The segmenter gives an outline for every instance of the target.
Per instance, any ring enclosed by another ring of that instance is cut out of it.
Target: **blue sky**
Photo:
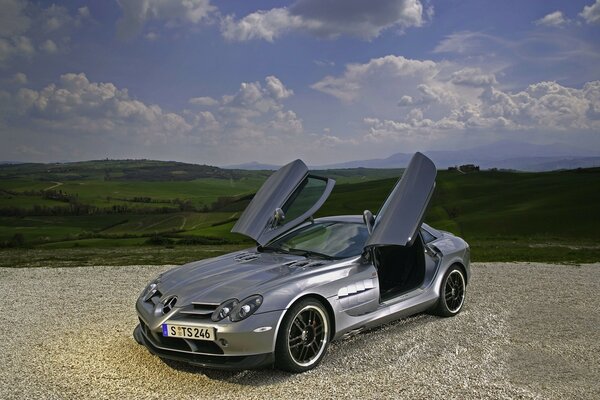
[[[223,165],[253,161],[279,164],[299,157],[313,165],[386,156],[399,152],[463,148],[507,139],[538,143],[563,143],[600,152],[600,0],[573,1],[403,0],[311,0],[277,1],[144,0],[39,2],[22,0],[0,0],[0,160],[55,161],[112,158],[147,158]]]

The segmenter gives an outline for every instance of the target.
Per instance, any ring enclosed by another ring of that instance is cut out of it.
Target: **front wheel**
[[[440,297],[436,306],[433,311],[437,315],[445,317],[454,316],[460,312],[464,303],[466,291],[466,284],[464,274],[461,268],[457,266],[452,266],[446,273],[442,281],[442,284],[440,292]]]
[[[324,356],[328,347],[330,334],[330,323],[328,314],[323,305],[318,300],[308,298],[299,302],[288,310],[283,320],[278,334],[275,352],[275,364],[277,368],[295,373],[308,371],[318,365]]]

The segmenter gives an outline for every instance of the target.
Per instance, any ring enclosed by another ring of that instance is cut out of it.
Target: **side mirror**
[[[285,218],[285,214],[281,208],[276,208],[274,212],[272,226],[275,227],[279,225],[283,222]]]
[[[375,221],[375,219],[371,211],[367,210],[366,209],[363,213],[363,220],[367,227],[369,234],[371,234],[373,230],[373,226]]]

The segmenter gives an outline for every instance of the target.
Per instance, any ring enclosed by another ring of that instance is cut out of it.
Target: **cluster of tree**
[[[167,181],[187,181],[202,178],[237,179],[241,177],[241,171],[227,170],[212,166],[180,163],[176,163],[171,165],[158,165],[140,166],[133,168],[123,168],[121,176],[111,176],[109,172],[105,174],[105,179],[116,180]]]
[[[154,234],[148,238],[145,242],[146,244],[160,246],[185,245],[219,245],[239,243],[233,241],[222,238],[211,237],[203,236],[195,236],[173,237],[168,236],[159,234]]]
[[[0,241],[0,247],[5,248],[16,248],[25,247],[26,245],[25,237],[20,233],[16,233],[9,239],[5,241]]]
[[[156,203],[169,204],[175,202],[172,200],[166,200],[154,199],[150,197],[146,196],[137,196],[129,198],[123,198],[108,196],[106,196],[106,200],[110,202],[111,201],[122,201],[140,203]]]
[[[170,207],[133,207],[126,205],[113,205],[109,207],[99,207],[87,204],[74,202],[64,206],[54,206],[34,205],[32,209],[27,209],[13,206],[7,207],[0,207],[0,216],[22,217],[29,216],[70,216],[93,215],[122,214],[163,214],[176,212],[180,210]]]

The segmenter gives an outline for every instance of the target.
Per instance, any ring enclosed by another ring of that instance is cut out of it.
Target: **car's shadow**
[[[331,346],[323,362],[316,370],[310,371],[304,374],[318,373],[319,369],[333,369],[352,353],[356,352],[362,354],[372,346],[373,341],[377,341],[380,336],[393,329],[394,334],[402,335],[430,323],[435,322],[439,318],[422,313],[369,329],[337,341]],[[183,362],[161,359],[165,364],[178,371],[204,375],[209,379],[249,386],[263,386],[281,383],[298,376],[298,375],[278,370],[274,368],[266,368],[254,370],[214,370],[192,365]]]
[[[191,373],[195,373],[205,375],[209,379],[250,386],[261,386],[277,384],[291,378],[292,374],[268,367],[254,370],[215,370],[191,365],[183,362],[161,359],[165,364],[174,369],[182,372]]]

